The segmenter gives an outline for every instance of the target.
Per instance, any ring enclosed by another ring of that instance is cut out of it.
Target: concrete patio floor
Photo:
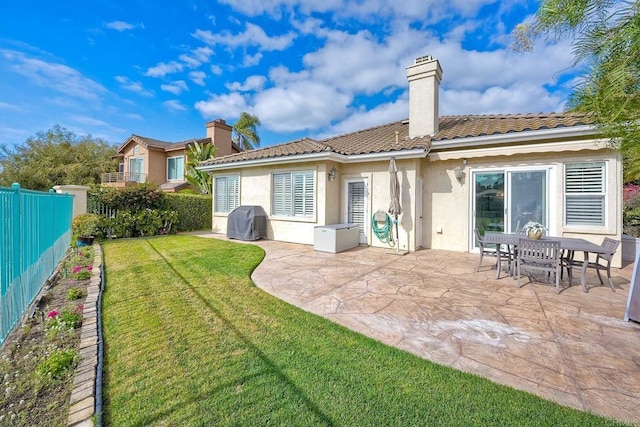
[[[582,291],[577,277],[572,286],[557,294],[552,284],[527,282],[521,289],[510,276],[495,280],[496,271],[491,268],[492,259],[486,259],[480,272],[474,273],[480,255],[427,249],[399,256],[380,248],[361,247],[337,254],[314,251],[313,246],[261,240],[253,243],[265,249],[266,257],[251,276],[257,286],[285,301],[385,343],[405,350],[436,363],[479,375],[496,382],[529,392],[565,405],[640,425],[640,323],[623,321],[633,266],[612,270],[616,292],[612,292],[608,285],[601,286],[594,272],[587,275],[588,293]],[[208,234],[201,236],[227,239],[221,234]]]

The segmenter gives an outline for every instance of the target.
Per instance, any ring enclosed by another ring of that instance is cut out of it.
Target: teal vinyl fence
[[[0,345],[4,341],[11,330],[17,323],[38,294],[65,254],[71,243],[71,224],[73,209],[73,195],[57,194],[52,189],[49,193],[21,189],[19,184],[13,184],[12,188],[0,187]]]

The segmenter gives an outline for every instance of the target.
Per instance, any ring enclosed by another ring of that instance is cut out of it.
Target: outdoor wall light
[[[461,166],[457,166],[454,170],[454,172],[456,179],[460,181],[461,180],[464,178],[464,170]]]
[[[332,167],[328,175],[328,180],[332,182],[336,180],[337,176],[337,169],[334,167]]]

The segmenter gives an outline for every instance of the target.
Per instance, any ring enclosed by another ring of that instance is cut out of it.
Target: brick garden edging
[[[103,373],[98,372],[99,364],[99,343],[101,339],[99,335],[98,318],[102,277],[102,250],[100,245],[94,244],[94,258],[92,272],[83,311],[83,316],[79,349],[80,362],[76,368],[74,382],[69,404],[69,413],[67,427],[94,427],[94,416],[96,412],[96,387],[98,376]]]

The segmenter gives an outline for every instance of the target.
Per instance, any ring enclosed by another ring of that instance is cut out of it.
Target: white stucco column
[[[79,215],[87,212],[87,192],[91,188],[87,186],[73,185],[59,185],[52,188],[57,192],[55,193],[66,194],[70,194],[74,196],[73,207],[73,218]]]

